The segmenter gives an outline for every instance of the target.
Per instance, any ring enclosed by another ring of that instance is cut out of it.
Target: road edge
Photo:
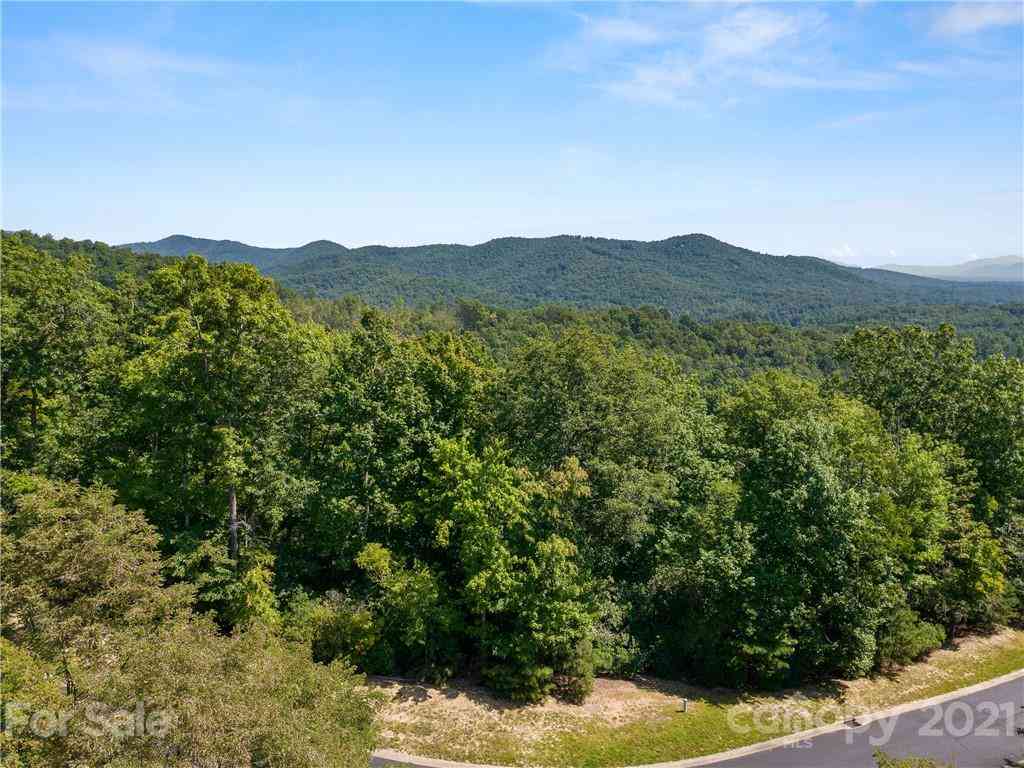
[[[633,765],[624,768],[697,768],[766,751],[847,728],[846,722],[838,722],[713,754],[667,762]],[[859,725],[944,703],[1019,679],[1024,679],[1024,669],[1019,669],[995,678],[929,698],[910,702],[858,716],[857,721]],[[378,749],[371,754],[371,766],[409,766],[413,768],[511,768],[507,766],[463,762],[417,756],[390,749]]]

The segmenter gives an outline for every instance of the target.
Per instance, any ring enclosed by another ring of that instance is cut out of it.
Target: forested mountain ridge
[[[400,247],[374,245],[350,249],[329,241],[316,241],[297,248],[263,249],[237,243],[176,236],[155,242],[129,244],[126,248],[179,256],[195,251],[213,261],[236,260],[253,264],[285,286],[303,294],[324,297],[355,294],[376,305],[390,305],[400,300],[416,306],[464,297],[503,307],[527,307],[554,302],[583,307],[652,305],[702,320],[722,318],[750,318],[797,324],[831,318],[838,310],[900,304],[992,304],[1022,300],[1020,286],[958,283],[888,272],[844,267],[815,257],[770,255],[735,246],[699,233],[648,242],[564,235],[544,238],[502,238],[471,246],[447,244]]]
[[[551,302],[523,308],[503,307],[499,293],[490,291],[483,300],[473,299],[469,285],[452,282],[453,294],[428,303],[407,305],[391,314],[408,332],[461,329],[478,334],[495,355],[537,335],[561,332],[562,328],[583,325],[626,341],[671,354],[684,369],[715,377],[726,372],[744,373],[764,367],[787,368],[811,375],[831,372],[834,368],[831,351],[838,337],[861,325],[882,324],[896,326],[914,324],[933,329],[948,321],[972,339],[981,358],[998,352],[1019,357],[1024,356],[1024,301],[997,304],[937,304],[911,303],[820,307],[794,322],[767,319],[761,314],[749,312],[738,317],[698,320],[686,313],[673,314],[666,309],[652,305],[582,308]],[[181,257],[151,252],[135,252],[127,247],[18,231],[2,233],[6,244],[17,241],[65,261],[75,254],[89,258],[93,278],[111,287],[126,275],[138,280]],[[352,292],[335,299],[305,295],[276,282],[277,291],[296,316],[340,329],[353,327],[374,302]],[[916,277],[872,269],[857,270],[865,279],[898,285],[918,282]],[[179,250],[223,244],[222,256],[234,241],[209,241],[183,237],[173,241]],[[413,279],[392,283],[412,295],[430,281]],[[307,253],[335,248],[334,242],[318,241],[298,249]],[[398,270],[380,269],[364,271],[384,278],[402,274]]]

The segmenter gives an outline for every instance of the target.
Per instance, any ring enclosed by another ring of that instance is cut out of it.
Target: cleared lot
[[[907,667],[896,674],[769,695],[742,695],[726,690],[711,690],[654,680],[597,680],[593,695],[580,707],[549,700],[540,705],[518,706],[497,700],[481,689],[463,684],[440,688],[390,680],[375,681],[388,700],[381,713],[383,732],[382,746],[417,755],[486,764],[603,767],[671,761],[720,752],[848,717],[946,693],[1024,667],[1024,632],[1006,630],[992,637],[967,639],[955,650],[938,651],[924,662]],[[821,759],[816,750],[788,748],[782,764],[794,765],[793,759]],[[802,765],[829,765],[825,762],[798,763]]]

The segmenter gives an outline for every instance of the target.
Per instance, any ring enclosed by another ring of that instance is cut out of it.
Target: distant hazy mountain
[[[980,281],[1019,282],[1024,281],[1024,256],[1004,256],[1000,257],[973,260],[951,266],[891,265],[883,265],[882,269],[921,276],[958,281]]]
[[[252,263],[290,289],[327,298],[353,293],[380,305],[401,300],[418,305],[461,298],[477,299],[493,305],[517,307],[559,302],[583,307],[652,305],[698,318],[741,317],[796,323],[829,317],[844,308],[904,304],[988,304],[1022,300],[1011,285],[978,285],[937,280],[882,270],[849,268],[807,256],[774,256],[730,245],[706,235],[693,234],[649,242],[570,236],[539,238],[503,238],[472,246],[440,244],[406,247],[368,246],[351,249],[329,241],[317,241],[293,248],[258,248],[234,241],[218,241],[177,235],[154,242],[129,244],[131,250],[177,257],[194,251],[214,261],[235,260]]]

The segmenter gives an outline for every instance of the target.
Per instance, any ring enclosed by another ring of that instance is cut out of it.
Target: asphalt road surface
[[[807,741],[713,764],[715,768],[867,768],[874,766],[873,753],[878,748],[895,757],[911,755],[929,757],[952,764],[959,768],[1002,768],[1007,757],[1024,755],[1024,736],[1018,735],[1016,728],[1024,728],[1024,677],[985,690],[865,725],[824,734]]]

